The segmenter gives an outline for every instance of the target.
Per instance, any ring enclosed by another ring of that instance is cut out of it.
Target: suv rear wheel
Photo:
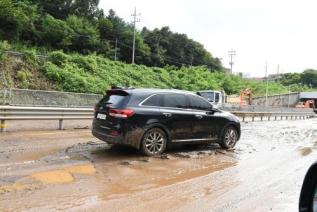
[[[166,149],[167,139],[166,133],[162,130],[158,128],[152,128],[145,133],[143,137],[141,147],[144,154],[150,156],[158,155],[160,154]]]
[[[229,149],[234,147],[238,140],[238,133],[235,127],[231,126],[228,126],[224,131],[221,142],[220,143],[221,147],[226,148],[224,149]]]

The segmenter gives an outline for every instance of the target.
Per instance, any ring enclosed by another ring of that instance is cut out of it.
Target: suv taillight
[[[109,115],[115,117],[123,118],[127,118],[131,117],[134,113],[135,112],[131,109],[109,109]]]

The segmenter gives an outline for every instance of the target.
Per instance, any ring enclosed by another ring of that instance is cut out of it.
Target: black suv
[[[218,142],[224,149],[233,148],[240,137],[240,123],[238,118],[230,113],[215,109],[212,106],[207,100],[191,92],[178,90],[156,89],[116,89],[108,90],[103,99],[96,105],[95,110],[92,132],[94,136],[108,143],[127,145],[140,149],[147,155],[154,155],[161,154],[169,144],[178,143]]]

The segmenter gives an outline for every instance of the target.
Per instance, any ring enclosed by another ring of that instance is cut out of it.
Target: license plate
[[[104,114],[98,113],[97,116],[98,119],[102,119],[105,120],[106,119],[106,115]]]

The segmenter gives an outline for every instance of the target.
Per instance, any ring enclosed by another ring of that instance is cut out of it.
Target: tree
[[[72,43],[72,36],[74,35],[74,31],[70,28],[66,22],[62,20],[56,19],[50,15],[46,15],[43,19],[42,26],[42,32],[41,30],[42,37],[42,42],[43,46],[44,44],[54,48],[64,49],[68,49],[68,48]]]
[[[44,16],[47,13],[54,17],[55,18],[64,20],[71,14],[72,10],[73,0],[32,0],[33,2],[33,3],[37,4],[41,11]]]
[[[106,17],[102,9],[98,9],[99,0],[0,0],[0,38],[11,41],[25,43],[41,47],[46,47],[53,49],[62,50],[66,52],[76,52],[85,54],[92,53],[100,54],[113,59],[117,39],[117,59],[130,63],[132,54],[132,47],[134,28],[130,23],[126,23],[123,19],[116,15],[115,10],[110,10]],[[137,29],[135,37],[135,62],[144,65],[162,67],[169,65],[180,67],[185,66],[198,66],[203,65],[209,68],[209,70],[222,70],[222,66],[219,59],[215,58],[205,49],[203,45],[189,38],[185,34],[173,33],[167,26],[160,29],[149,30],[145,28],[140,32]]]
[[[37,8],[36,6],[31,4],[27,1],[20,1],[2,0],[0,3],[0,36],[2,39],[15,40],[23,39],[32,41],[36,36],[36,31],[34,26],[34,22],[38,19]]]
[[[91,19],[95,18],[99,10],[98,8],[99,0],[74,0],[71,6],[71,14],[75,15],[89,19]]]
[[[89,23],[86,19],[77,17],[78,16],[72,15],[67,18],[66,22],[71,29],[75,32],[71,35],[71,44],[69,47],[70,50],[79,52],[85,54],[96,51],[97,47],[99,43],[99,35],[97,32],[97,28]]]
[[[216,58],[213,58],[211,54],[204,49],[203,45],[193,40],[188,38],[185,34],[174,33],[167,27],[163,27],[160,29],[155,29],[152,31],[145,28],[140,32],[145,41],[149,46],[151,50],[151,65],[162,67],[167,64],[174,65],[178,67],[185,65],[189,66],[190,65],[197,66],[201,65],[205,65],[211,70],[223,70],[220,60]]]
[[[88,19],[92,19],[96,17],[96,15],[100,15],[100,11],[98,8],[99,0],[31,0],[35,3],[38,4],[41,9],[43,13],[47,13],[56,18],[65,20],[70,15],[75,15],[81,17],[87,18]]]
[[[301,78],[302,83],[310,87],[312,87],[316,88],[317,86],[317,70],[309,69],[306,70],[302,73],[300,78]]]
[[[97,23],[97,27],[99,32],[100,38],[101,39],[105,39],[103,40],[111,38],[113,31],[113,25],[111,21],[109,19],[105,18],[100,18]]]
[[[281,83],[284,85],[288,86],[288,85],[301,83],[301,77],[299,73],[285,73],[287,74],[283,74],[281,79]]]

